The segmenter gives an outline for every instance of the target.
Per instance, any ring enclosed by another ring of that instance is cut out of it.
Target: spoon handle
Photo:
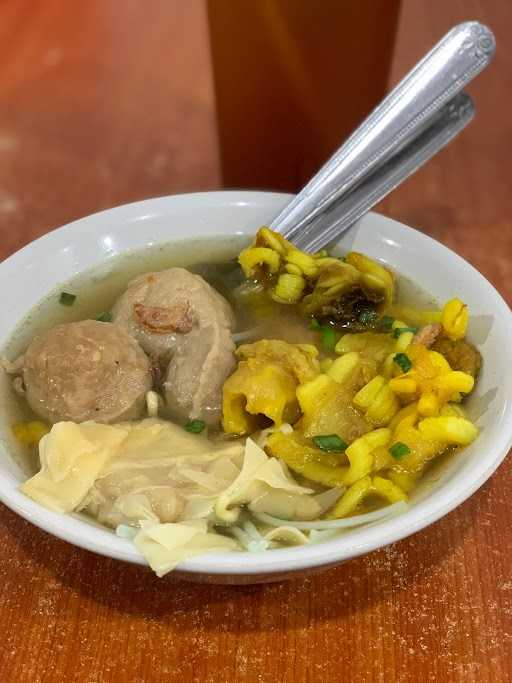
[[[357,220],[388,194],[433,157],[466,127],[474,117],[474,106],[470,97],[462,92],[447,104],[428,128],[421,133],[404,148],[377,168],[373,173],[364,177],[360,184],[350,192],[342,197],[305,226],[293,241],[295,246],[305,251],[315,252],[321,249],[337,238]]]
[[[300,192],[280,213],[270,225],[294,243],[304,226],[350,190],[376,167],[401,149],[425,129],[439,110],[452,99],[479,73],[490,63],[495,51],[495,41],[493,33],[485,26],[477,22],[465,22],[454,27],[405,77],[369,116]]]

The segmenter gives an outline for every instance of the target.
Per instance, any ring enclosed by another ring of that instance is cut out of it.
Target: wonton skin
[[[90,420],[103,423],[108,423],[141,417],[145,406],[145,394],[152,386],[152,374],[149,360],[137,342],[123,329],[116,325],[90,320],[57,325],[33,340],[24,355],[21,373],[25,397],[31,408],[42,418],[51,423],[63,421],[84,422]]]
[[[172,268],[160,272],[148,273],[133,280],[113,308],[113,321],[126,329],[161,368],[165,373],[163,387],[168,409],[172,417],[183,420],[200,418],[210,425],[216,425],[220,418],[223,383],[235,368],[234,344],[232,338],[234,315],[227,301],[201,277],[182,268]]]

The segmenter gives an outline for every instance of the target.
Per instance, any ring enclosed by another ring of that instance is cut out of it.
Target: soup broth
[[[9,342],[0,352],[0,356],[13,359],[22,354],[33,338],[55,325],[87,319],[94,319],[110,309],[131,280],[144,273],[175,267],[183,267],[200,275],[230,302],[236,315],[235,333],[240,333],[240,342],[265,338],[281,339],[291,343],[315,343],[316,335],[306,327],[304,320],[293,307],[286,308],[269,300],[263,317],[251,315],[235,292],[245,279],[236,258],[249,241],[244,236],[220,236],[215,238],[185,240],[164,244],[154,245],[110,258],[107,262],[60,284],[42,299],[16,327]],[[36,447],[23,447],[13,438],[11,428],[13,424],[38,419],[25,400],[14,391],[10,380],[3,373],[0,377],[0,409],[3,419],[0,424],[0,440],[7,443],[19,466],[30,476],[39,469],[39,459]],[[414,282],[401,276],[397,284],[397,302],[406,306],[437,307],[437,302]],[[71,307],[58,303],[61,292],[73,293],[77,297]],[[242,332],[252,329],[252,334],[245,336]]]
[[[418,286],[358,252],[306,254],[264,227],[249,246],[243,236],[185,240],[123,254],[56,287],[19,323],[1,356],[9,360],[0,377],[1,435],[29,479],[20,486],[25,494],[54,511],[84,513],[133,541],[160,576],[185,557],[213,550],[258,550],[320,541],[332,534],[403,511],[422,480],[428,488],[456,449],[472,442],[479,433],[460,403],[473,389],[480,365],[480,352],[464,339],[468,320],[467,306],[455,298],[442,307]]]

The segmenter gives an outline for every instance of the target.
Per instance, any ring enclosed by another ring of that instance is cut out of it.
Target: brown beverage
[[[373,108],[386,92],[399,11],[400,0],[208,0],[208,9],[224,187],[257,188],[294,191],[301,187]]]

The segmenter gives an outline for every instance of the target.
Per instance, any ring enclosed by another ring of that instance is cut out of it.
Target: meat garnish
[[[189,315],[189,305],[179,303],[169,307],[147,306],[137,302],[133,307],[134,316],[137,322],[148,331],[157,334],[167,334],[171,332],[189,333],[194,323]]]
[[[418,344],[424,345],[428,348],[432,346],[438,337],[442,330],[442,326],[438,323],[432,323],[424,326],[417,332],[413,339],[413,343]]]
[[[436,351],[444,355],[453,370],[464,372],[474,377],[477,377],[482,363],[482,356],[475,346],[463,339],[454,341],[451,340],[446,337],[440,337],[435,343],[432,348]]]

